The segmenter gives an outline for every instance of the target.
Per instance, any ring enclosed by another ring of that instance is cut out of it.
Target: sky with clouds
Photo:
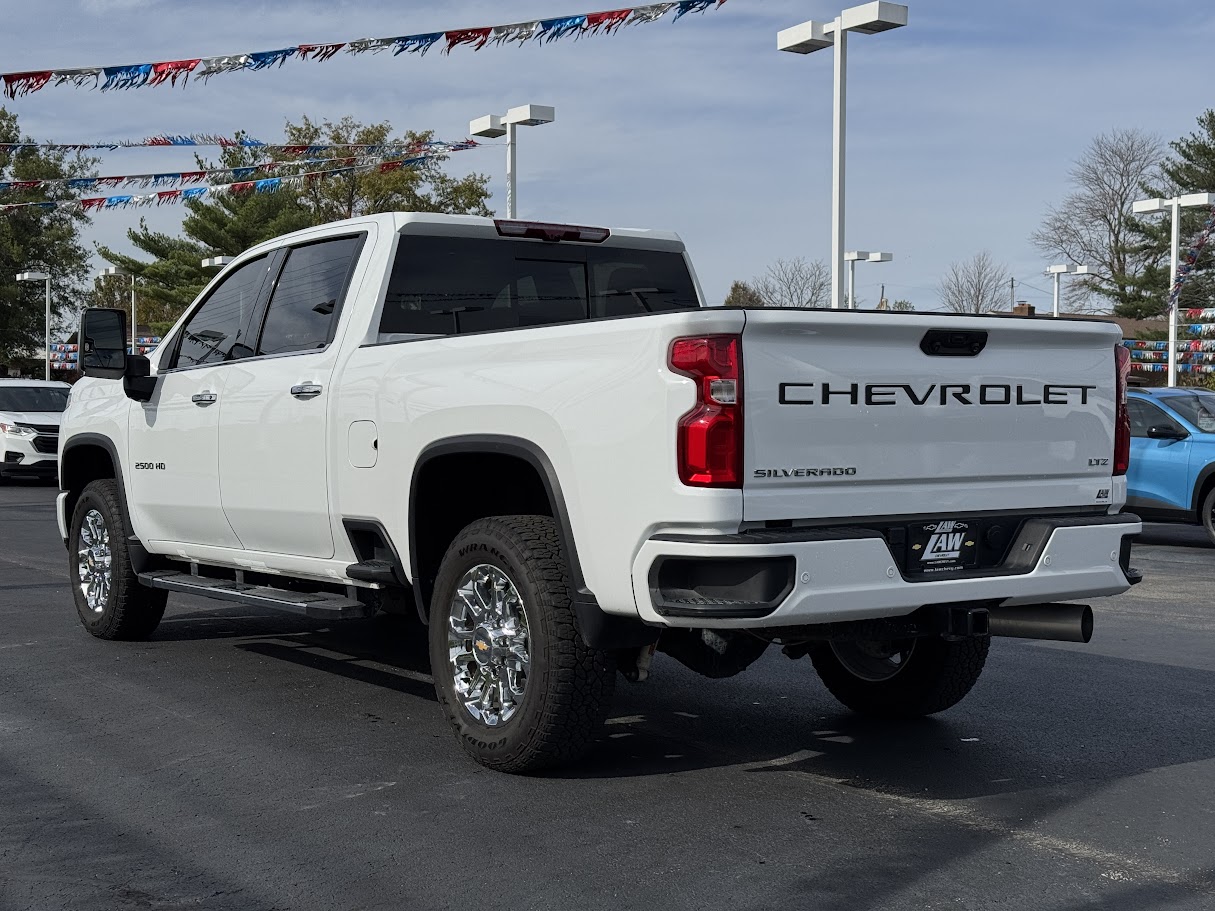
[[[831,154],[831,51],[804,56],[776,52],[775,32],[807,19],[832,19],[841,4],[820,0],[729,0],[722,9],[582,40],[417,56],[338,56],[324,63],[289,61],[280,70],[215,76],[211,81],[109,93],[54,86],[4,104],[18,115],[24,132],[44,142],[101,141],[170,133],[247,133],[273,143],[287,120],[353,117],[462,139],[471,118],[528,102],[555,105],[556,123],[519,132],[520,216],[547,220],[674,229],[686,239],[709,302],[721,302],[733,279],[754,277],[776,258],[829,258]],[[1215,4],[1195,0],[911,0],[908,27],[849,43],[847,248],[893,251],[893,263],[858,266],[858,297],[871,307],[884,281],[888,298],[907,298],[921,310],[935,307],[937,283],[949,264],[987,248],[1023,282],[1018,296],[1049,307],[1047,264],[1027,240],[1049,205],[1068,191],[1067,169],[1098,132],[1136,126],[1171,140],[1190,131],[1211,100],[1206,66],[1215,38]],[[587,12],[573,0],[43,0],[3,0],[0,72],[148,62],[497,24]],[[144,216],[156,230],[176,231],[183,209],[170,207],[97,214],[87,240],[133,251],[124,234]],[[106,152],[102,174],[181,170],[194,166],[188,149]],[[504,149],[497,147],[457,154],[450,169],[490,174],[494,209],[504,208]]]

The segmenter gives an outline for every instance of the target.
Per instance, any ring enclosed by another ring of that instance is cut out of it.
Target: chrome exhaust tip
[[[989,610],[989,627],[991,636],[1087,643],[1091,640],[1094,624],[1093,613],[1089,605],[1065,604],[1037,604],[1031,605],[994,607]]]

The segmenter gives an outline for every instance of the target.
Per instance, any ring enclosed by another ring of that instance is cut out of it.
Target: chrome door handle
[[[290,390],[291,395],[303,399],[313,398],[321,394],[322,390],[322,385],[312,383],[292,386]]]
[[[216,394],[208,392],[201,393],[192,395],[191,400],[193,403],[202,407],[215,403],[218,397]]]

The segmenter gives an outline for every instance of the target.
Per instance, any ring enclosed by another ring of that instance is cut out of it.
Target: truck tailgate
[[[1121,336],[1115,325],[1092,321],[950,316],[846,311],[749,310],[743,335],[744,457],[744,521],[913,516],[949,517],[958,513],[1110,506],[1115,414],[1115,345]]]

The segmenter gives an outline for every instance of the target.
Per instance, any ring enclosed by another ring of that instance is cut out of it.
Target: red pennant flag
[[[249,181],[232,184],[229,189],[231,193],[237,194],[241,193],[248,192],[254,189],[254,182]]]
[[[184,183],[195,183],[204,182],[207,178],[209,172],[203,171],[196,171],[192,172],[182,172],[179,179]]]
[[[10,98],[14,98],[38,91],[48,83],[52,76],[52,71],[41,71],[7,74],[3,74],[4,94]]]
[[[94,198],[86,198],[81,200],[81,204],[84,211],[89,211],[93,209],[98,209],[104,206],[107,197],[96,197]]]
[[[315,61],[320,62],[330,59],[340,51],[345,46],[345,42],[333,44],[304,44],[299,46],[298,51],[300,59],[307,60],[310,54]]]
[[[181,196],[181,190],[177,189],[173,189],[174,190],[161,191],[157,193],[157,201],[158,205],[175,201]]]
[[[183,77],[183,87],[190,71],[191,73],[199,63],[200,59],[192,59],[154,63],[152,74],[148,81],[149,85],[159,85],[166,81],[170,81],[171,85],[175,85],[178,77]]]
[[[610,34],[613,30],[618,28],[626,22],[633,11],[631,8],[604,12],[591,13],[586,15],[586,32],[591,33],[596,33],[602,28],[605,34]]]
[[[485,27],[481,28],[447,31],[444,35],[447,43],[444,53],[450,53],[453,48],[459,45],[465,44],[474,45],[473,50],[478,50],[487,43],[493,28]]]

